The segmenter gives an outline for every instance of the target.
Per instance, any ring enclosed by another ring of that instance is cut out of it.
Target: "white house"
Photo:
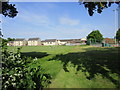
[[[13,46],[26,46],[27,45],[27,41],[23,38],[19,39],[21,38],[17,39],[16,38],[13,42]]]
[[[62,39],[64,40],[60,40],[60,45],[79,45],[81,40],[82,39]]]
[[[40,38],[29,38],[28,41],[28,46],[37,46],[41,45],[41,41]]]
[[[64,40],[58,40],[60,41],[60,45],[65,45],[70,41],[66,39],[62,39]]]
[[[7,44],[7,46],[14,46],[14,41],[9,41]]]
[[[86,42],[88,40],[85,38],[81,38],[81,41]]]
[[[42,45],[59,45],[60,41],[56,39],[47,39],[43,41],[41,41],[42,43]]]

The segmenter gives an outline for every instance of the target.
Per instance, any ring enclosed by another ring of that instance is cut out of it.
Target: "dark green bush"
[[[37,60],[30,57],[21,56],[20,49],[21,48],[18,48],[17,53],[9,52],[7,49],[7,47],[3,47],[2,50],[2,89],[7,88],[7,89],[24,88],[38,88],[47,87],[48,83],[50,83],[50,78],[51,78],[49,74],[45,74],[44,75],[43,70],[40,65],[37,65],[35,61]]]

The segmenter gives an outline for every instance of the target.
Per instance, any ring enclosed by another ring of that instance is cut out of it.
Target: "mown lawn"
[[[29,56],[34,57],[32,58],[37,58],[36,62],[37,64],[35,65],[39,65],[40,64],[44,70],[45,73],[49,73],[52,77],[51,82],[52,83],[48,85],[48,88],[119,88],[120,84],[120,67],[119,54],[120,48],[104,48],[100,47],[82,46],[23,46],[21,50],[22,54],[22,55]],[[17,47],[9,47],[9,51],[14,51],[15,53]]]

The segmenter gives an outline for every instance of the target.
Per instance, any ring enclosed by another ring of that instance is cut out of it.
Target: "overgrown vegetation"
[[[50,80],[51,76],[48,74],[43,73],[44,70],[41,67],[39,63],[39,65],[37,64],[36,63],[37,58],[33,58],[24,56],[21,55],[20,50],[22,48],[18,48],[17,51],[18,52],[11,52],[7,50],[7,46],[3,45],[2,50],[2,89],[8,88],[7,89],[25,88],[39,88],[37,89],[41,88],[46,87],[49,82],[50,84]]]

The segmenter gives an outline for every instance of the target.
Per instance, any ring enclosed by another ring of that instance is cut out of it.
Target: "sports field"
[[[43,72],[48,73],[52,76],[51,82],[52,83],[47,86],[50,88],[117,88],[115,87],[119,88],[120,84],[120,69],[119,71],[120,65],[119,54],[120,48],[115,48],[111,47],[107,48],[100,47],[84,46],[23,46],[21,50],[22,54],[22,55],[29,56],[33,58],[36,58],[36,63],[32,63],[35,65],[41,65],[44,70]],[[14,51],[15,53],[17,47],[8,47],[9,51]]]

